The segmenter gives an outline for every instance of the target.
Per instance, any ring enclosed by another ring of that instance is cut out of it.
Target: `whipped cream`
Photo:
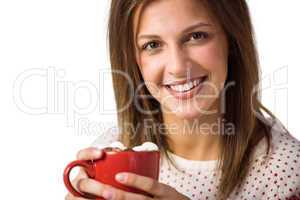
[[[133,151],[157,151],[159,150],[156,144],[155,144],[151,142],[145,142],[141,145],[139,145],[132,148]],[[127,149],[127,148],[123,143],[119,141],[116,141],[112,143],[107,147],[116,148],[117,148],[123,151]]]

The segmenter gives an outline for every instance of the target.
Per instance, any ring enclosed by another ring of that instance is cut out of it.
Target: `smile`
[[[171,94],[175,97],[179,99],[187,99],[192,97],[198,92],[199,92],[202,87],[204,82],[207,80],[208,76],[202,76],[202,77],[194,79],[187,81],[182,82],[184,83],[171,84],[165,85],[165,86]]]

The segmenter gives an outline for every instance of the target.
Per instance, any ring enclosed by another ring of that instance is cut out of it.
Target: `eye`
[[[152,50],[160,46],[158,42],[154,41],[151,41],[147,43],[142,46],[142,50]]]
[[[191,34],[190,33],[190,38],[194,38],[190,40],[199,40],[208,38],[209,34],[208,36],[208,33],[204,32],[195,32]]]

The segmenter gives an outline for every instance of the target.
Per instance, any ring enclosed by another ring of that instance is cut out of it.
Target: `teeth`
[[[200,82],[200,80],[194,80],[193,82],[193,86],[197,86]]]
[[[198,80],[191,81],[187,83],[179,85],[170,85],[170,88],[178,92],[184,92],[190,90],[194,87],[200,84],[200,83],[202,79],[200,80],[201,79],[196,79]]]

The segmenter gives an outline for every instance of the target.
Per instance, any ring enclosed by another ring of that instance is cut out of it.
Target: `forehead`
[[[201,2],[201,0],[150,0],[144,4],[140,5],[137,9],[134,16],[134,22],[133,26],[135,35],[136,36],[141,32],[152,32],[150,33],[160,32],[164,30],[169,31],[179,31],[179,27],[184,27],[195,23],[200,21],[213,24],[212,18],[209,12]]]

